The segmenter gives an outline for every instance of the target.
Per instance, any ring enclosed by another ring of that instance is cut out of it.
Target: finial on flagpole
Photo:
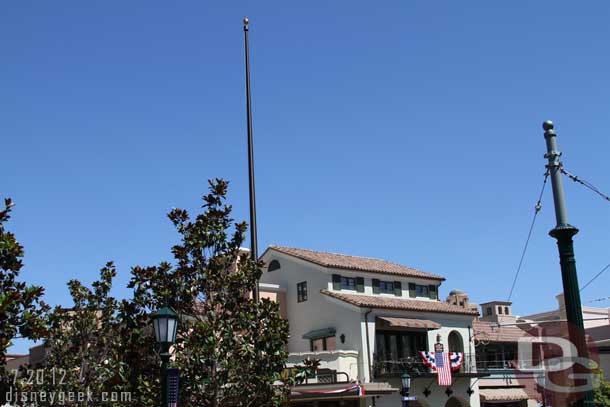
[[[244,26],[244,30],[248,30],[249,19],[246,16],[243,20]]]

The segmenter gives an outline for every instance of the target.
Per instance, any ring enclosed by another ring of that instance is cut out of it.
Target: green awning
[[[314,340],[327,337],[331,337],[335,336],[336,332],[336,328],[325,328],[323,329],[313,330],[303,335],[302,338],[305,339]]]

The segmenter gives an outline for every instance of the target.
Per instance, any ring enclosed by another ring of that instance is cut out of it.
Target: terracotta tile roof
[[[473,336],[475,340],[486,342],[497,342],[510,343],[517,342],[521,338],[530,336],[526,331],[516,326],[498,326],[497,323],[486,321],[475,321],[473,324]]]
[[[378,273],[388,274],[409,277],[414,277],[442,281],[446,279],[441,276],[424,272],[419,270],[380,259],[369,258],[303,249],[270,245],[265,253],[269,250],[273,250],[311,262],[324,267]]]
[[[348,303],[359,307],[366,308],[389,309],[425,312],[446,313],[470,315],[478,315],[477,310],[469,310],[450,304],[444,302],[406,299],[378,296],[364,295],[348,294],[340,292],[325,290],[321,290],[321,293],[328,296]]]

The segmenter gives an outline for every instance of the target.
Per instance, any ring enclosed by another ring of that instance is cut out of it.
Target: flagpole
[[[252,124],[251,99],[250,80],[249,45],[249,30],[248,25],[249,21],[247,17],[243,19],[244,27],[245,61],[246,91],[247,128],[248,146],[249,187],[250,221],[250,229],[251,257],[254,261],[258,261],[257,233],[256,214],[256,206],[254,174],[254,158],[253,147]],[[259,285],[258,280],[253,290],[253,297],[257,302],[259,299]]]

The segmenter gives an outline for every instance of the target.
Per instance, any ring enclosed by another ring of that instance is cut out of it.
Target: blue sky
[[[115,260],[119,269],[115,293],[124,297],[131,265],[151,265],[170,257],[169,248],[178,238],[165,214],[173,206],[196,210],[210,177],[229,179],[236,218],[245,220],[248,215],[242,17],[251,19],[252,80],[260,249],[271,243],[387,259],[446,276],[441,295],[456,287],[469,292],[474,303],[507,298],[544,173],[542,120],[554,119],[566,168],[610,192],[610,173],[607,169],[610,58],[608,52],[610,5],[607,1],[464,2],[446,1],[221,2],[101,1],[3,1],[0,13],[0,131],[2,135],[1,197],[12,197],[17,204],[10,226],[27,249],[23,279],[46,287],[47,303],[69,305],[66,282],[73,277],[90,283],[107,260]],[[561,282],[555,241],[546,234],[554,225],[551,191],[548,187],[514,299],[514,312],[524,314],[553,308]],[[582,230],[575,240],[578,269],[583,284],[609,262],[610,205],[576,184],[565,182],[570,221]],[[583,292],[583,302],[609,295],[610,271]]]

